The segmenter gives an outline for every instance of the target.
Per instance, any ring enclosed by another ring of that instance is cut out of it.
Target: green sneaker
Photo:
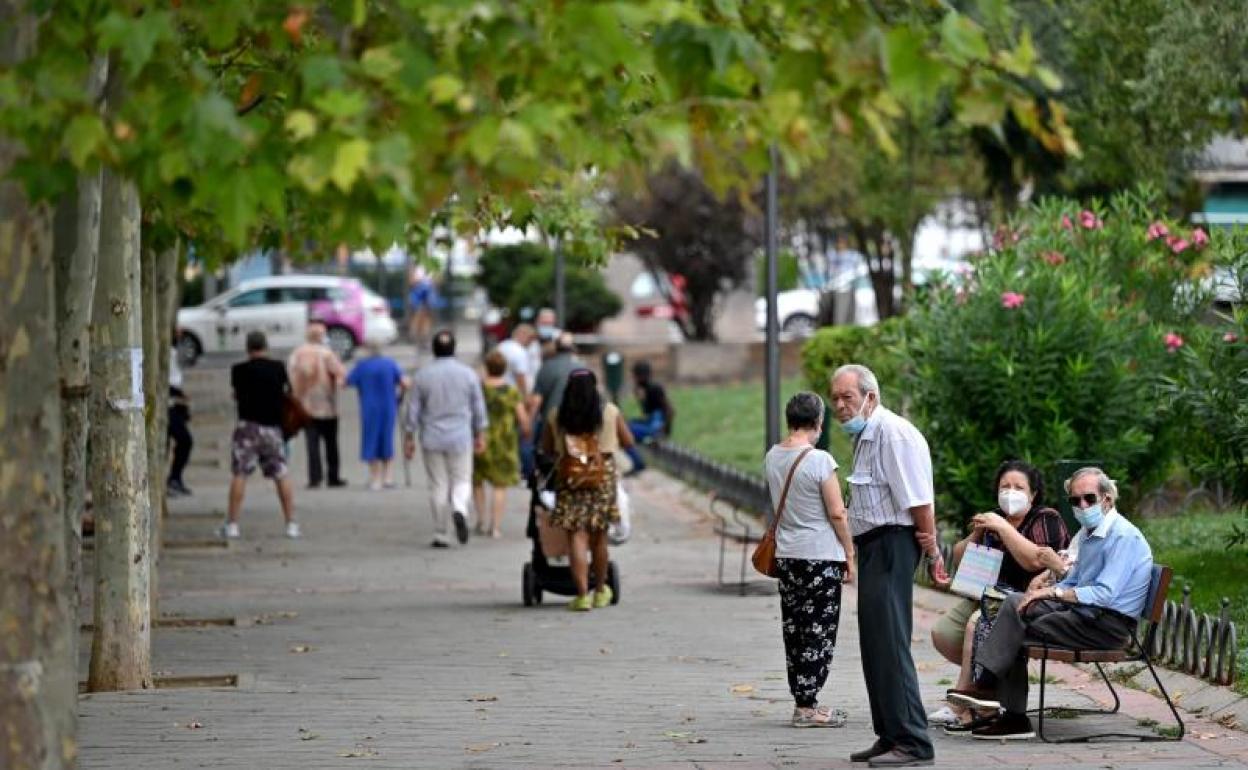
[[[604,585],[595,592],[593,596],[593,608],[603,608],[609,606],[614,596],[613,592],[610,586]]]
[[[575,597],[567,605],[570,611],[590,611],[594,605],[593,598],[587,594],[587,595]]]

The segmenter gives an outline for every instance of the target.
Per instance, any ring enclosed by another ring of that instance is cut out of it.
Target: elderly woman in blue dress
[[[397,362],[382,353],[378,342],[369,339],[365,344],[370,356],[357,363],[347,378],[347,386],[356,388],[359,396],[361,427],[361,460],[369,466],[369,488],[374,491],[394,486],[391,463],[394,455],[394,436],[398,405],[409,383]]]

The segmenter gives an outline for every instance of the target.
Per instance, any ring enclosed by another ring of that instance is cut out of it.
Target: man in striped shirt
[[[836,369],[831,382],[831,405],[839,422],[854,440],[848,511],[859,561],[859,629],[861,653],[876,741],[872,747],[850,755],[853,762],[868,762],[871,767],[906,767],[932,764],[934,757],[911,651],[913,575],[923,553],[929,558],[932,577],[939,584],[949,583],[936,538],[930,449],[923,435],[907,420],[882,406],[877,377],[865,366],[849,364]]]

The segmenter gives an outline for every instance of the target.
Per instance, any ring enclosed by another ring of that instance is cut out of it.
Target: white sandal
[[[792,726],[800,728],[813,727],[843,727],[847,720],[847,713],[840,709],[832,709],[821,705],[814,708],[795,708],[792,717]]]

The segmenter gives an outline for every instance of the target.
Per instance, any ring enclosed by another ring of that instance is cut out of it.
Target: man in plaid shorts
[[[234,365],[231,371],[231,381],[237,408],[238,421],[232,437],[231,448],[232,477],[229,494],[228,518],[221,530],[222,537],[233,539],[240,536],[239,520],[248,476],[259,466],[265,477],[274,480],[286,524],[285,533],[288,538],[300,538],[300,527],[294,516],[293,487],[288,475],[281,424],[283,397],[290,389],[286,367],[280,362],[267,357],[267,340],[262,331],[252,331],[246,337],[247,361]]]

